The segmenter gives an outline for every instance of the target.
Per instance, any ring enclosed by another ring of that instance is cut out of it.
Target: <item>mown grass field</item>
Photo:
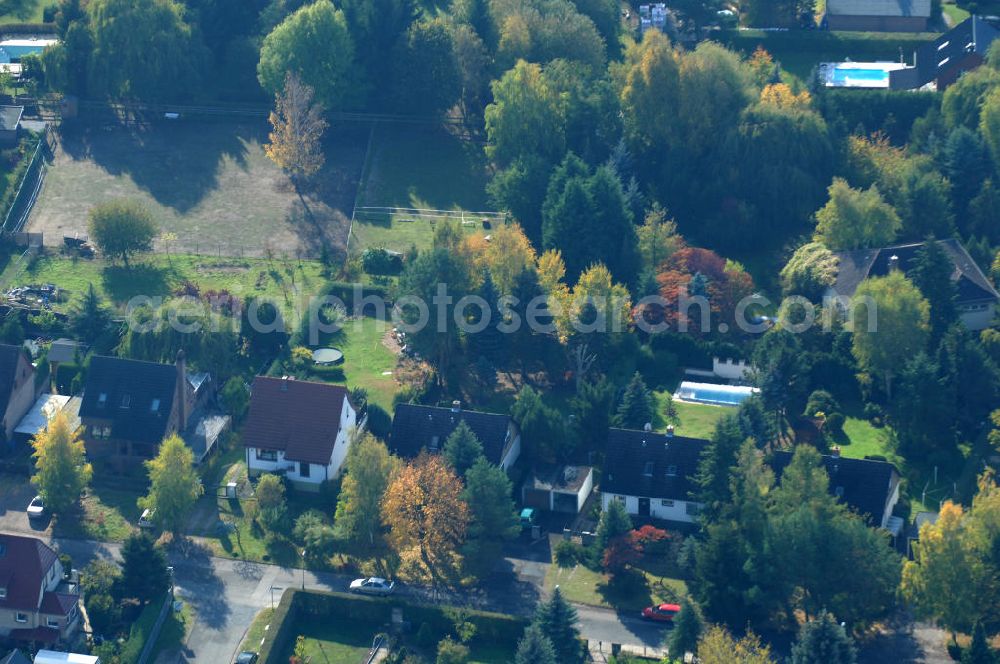
[[[268,127],[266,121],[238,124],[184,120],[141,127],[86,127],[62,130],[58,136],[58,147],[28,225],[28,231],[44,232],[46,245],[60,245],[64,236],[86,233],[87,213],[97,203],[117,197],[135,198],[148,208],[162,231],[175,234],[174,247],[190,253],[227,256],[300,255],[318,257],[324,245],[333,253],[344,248],[368,136],[358,125],[329,131],[325,140],[326,164],[300,198],[287,176],[264,153]]]
[[[447,128],[380,125],[374,132],[367,171],[358,196],[359,207],[388,207],[477,212],[490,209],[486,193],[488,167],[482,144],[451,133]],[[394,251],[406,251],[411,245],[421,249],[429,246],[434,232],[434,224],[427,218],[409,214],[392,215],[358,211],[355,216],[350,252],[356,253],[373,246],[383,246]],[[484,233],[477,217],[469,217],[476,223],[463,226],[468,232]]]
[[[99,295],[118,307],[124,307],[131,298],[138,296],[165,297],[186,282],[196,284],[202,292],[226,290],[239,299],[253,295],[271,300],[289,316],[301,299],[319,291],[323,284],[322,265],[316,261],[287,259],[233,258],[193,255],[149,254],[136,258],[130,268],[97,259],[72,258],[50,251],[19,272],[15,261],[11,261],[0,278],[5,288],[19,285],[51,283],[66,291],[68,300],[54,304],[55,309],[64,311],[93,284]]]
[[[15,23],[42,23],[45,6],[52,3],[47,0],[18,0],[11,4],[10,11],[0,15],[0,26]]]

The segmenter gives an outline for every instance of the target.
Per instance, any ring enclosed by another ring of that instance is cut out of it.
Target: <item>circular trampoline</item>
[[[313,351],[313,359],[315,364],[320,365],[331,365],[341,363],[344,357],[342,352],[335,348],[320,348]]]

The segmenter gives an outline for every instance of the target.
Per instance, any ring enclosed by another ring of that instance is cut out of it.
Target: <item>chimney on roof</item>
[[[648,432],[652,431],[652,426],[650,422],[646,422],[643,427],[643,431]]]
[[[183,432],[186,428],[188,417],[186,363],[186,356],[184,350],[180,349],[176,356],[176,392],[178,419],[178,430]]]
[[[895,271],[899,269],[899,257],[894,254],[889,258],[889,271],[891,272]]]
[[[281,391],[286,392],[288,388],[288,386],[289,376],[285,375],[284,374],[281,378],[281,385],[280,387]]]
[[[835,458],[839,458],[841,454],[841,449],[839,446],[835,445],[831,450],[831,455]]]
[[[672,438],[674,435],[674,426],[672,425],[668,425],[667,429],[666,434],[668,438]]]
[[[457,413],[461,411],[461,401],[459,400],[453,400],[452,403],[451,411],[455,413]]]

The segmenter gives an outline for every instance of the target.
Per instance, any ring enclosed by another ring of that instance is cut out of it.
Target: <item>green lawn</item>
[[[354,255],[370,247],[380,247],[404,253],[414,246],[421,250],[429,248],[432,242],[436,224],[444,223],[440,220],[434,221],[426,217],[417,217],[411,214],[363,214],[359,212],[354,224],[351,245],[351,254]],[[485,234],[477,217],[470,217],[471,223],[458,221],[463,231],[468,234]]]
[[[53,534],[60,537],[72,537],[105,541],[124,541],[131,533],[140,513],[136,503],[139,496],[136,492],[99,486],[90,488],[81,502],[83,513],[69,513],[63,518],[57,517],[53,527]]]
[[[197,255],[148,254],[135,259],[130,269],[98,259],[81,259],[50,252],[41,256],[18,274],[14,265],[10,265],[0,277],[5,289],[17,285],[52,283],[66,291],[66,299],[54,305],[55,309],[64,311],[93,284],[98,293],[119,307],[124,307],[130,298],[137,296],[162,297],[170,295],[185,282],[193,282],[204,292],[226,290],[235,297],[257,296],[272,300],[289,313],[296,306],[296,302],[321,289],[323,265],[317,261],[286,259],[225,258]]]
[[[358,205],[362,207],[392,207],[476,212],[489,209],[485,188],[488,180],[486,159],[481,144],[465,140],[440,127],[419,127],[385,124],[376,128],[365,181],[360,191]],[[374,246],[383,246],[391,250],[406,251],[413,245],[422,248],[428,247],[435,227],[427,217],[417,218],[411,214],[390,215],[383,213],[358,211],[355,216],[351,245],[352,253]],[[478,217],[471,217],[475,223],[464,226],[470,233],[483,233]]]
[[[658,603],[679,601],[687,592],[687,586],[683,580],[643,570],[628,578],[627,582],[619,584],[609,583],[608,576],[579,564],[571,568],[563,568],[553,563],[549,568],[544,581],[546,590],[552,591],[557,585],[568,600],[577,603],[629,611],[638,611],[645,607]]]
[[[270,622],[274,611],[270,607],[266,607],[259,612],[254,618],[246,633],[240,646],[240,650],[258,651],[265,633],[270,629]],[[275,601],[277,602],[279,598],[275,595]]]
[[[358,664],[370,650],[375,635],[380,628],[363,622],[338,619],[338,620],[301,621],[301,635],[305,637],[306,661],[310,664]],[[295,639],[289,639],[284,656],[278,661],[287,661],[294,651]]]
[[[870,455],[883,456],[892,461],[893,453],[889,446],[889,432],[883,428],[876,428],[867,420],[854,417],[848,417],[844,425],[844,437],[836,441],[841,448],[841,455],[850,458],[863,458]]]
[[[679,422],[675,424],[675,433],[689,437],[709,439],[717,421],[727,414],[735,414],[735,409],[727,407],[685,402],[674,400],[673,404],[678,416]],[[653,392],[661,422],[655,424],[662,424],[657,428],[664,429],[668,423],[665,414],[666,404],[670,394],[666,392]]]
[[[454,136],[447,128],[384,124],[376,127],[367,177],[362,193],[360,205],[478,211],[487,209],[486,185],[487,181],[487,161],[481,144]]]
[[[944,3],[942,6],[943,13],[947,16],[950,26],[954,26],[969,18],[970,14],[967,10],[960,7],[956,4],[952,3]]]
[[[181,648],[190,627],[194,622],[195,617],[189,603],[183,601],[180,612],[175,612],[172,607],[165,620],[160,633],[147,661],[155,662],[159,654],[177,651]]]
[[[372,401],[391,411],[393,398],[399,386],[393,376],[398,356],[385,344],[386,336],[391,330],[393,323],[372,317],[359,317],[346,320],[341,324],[341,329],[334,333],[320,335],[316,346],[332,346],[342,351],[345,357],[339,368],[343,377],[339,377],[339,372],[329,372],[328,368],[319,368],[308,376],[309,380],[323,381],[339,384],[344,384],[350,388],[361,387],[367,391]]]

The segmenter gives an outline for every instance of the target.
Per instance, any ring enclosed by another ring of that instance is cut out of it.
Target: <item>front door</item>
[[[647,517],[650,516],[650,499],[646,498],[638,498],[638,515]]]

